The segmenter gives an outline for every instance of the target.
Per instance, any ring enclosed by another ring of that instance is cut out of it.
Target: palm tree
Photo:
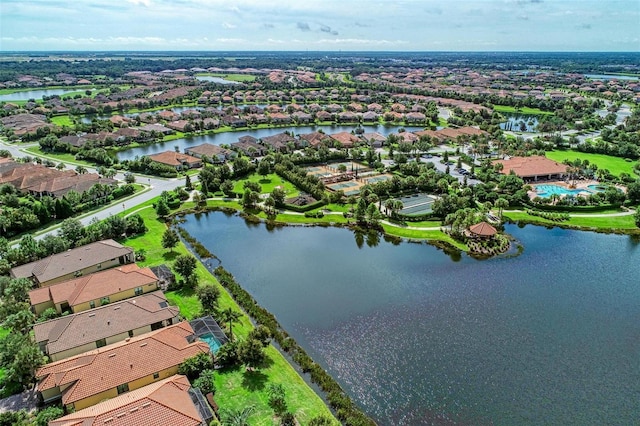
[[[232,324],[240,319],[241,315],[238,311],[236,311],[231,308],[226,308],[225,310],[221,311],[220,315],[222,321],[228,325],[229,329],[229,337],[231,341],[233,341]]]
[[[494,204],[494,205],[498,210],[499,217],[501,222],[502,222],[503,214],[503,209],[508,207],[510,205],[509,204],[508,200],[502,197],[498,197],[500,198],[497,198]]]
[[[251,415],[255,412],[255,406],[248,406],[241,409],[230,409],[225,410],[221,413],[222,425],[227,426],[249,426],[250,424],[248,420]]]

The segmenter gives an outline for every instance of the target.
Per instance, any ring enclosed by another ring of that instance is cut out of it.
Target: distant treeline
[[[316,71],[344,68],[358,72],[366,72],[384,67],[388,69],[410,67],[434,68],[445,66],[458,66],[462,63],[469,68],[512,70],[516,69],[546,68],[564,72],[589,73],[640,73],[640,52],[579,53],[563,52],[241,52],[53,52],[39,53],[27,53],[33,59],[26,61],[18,59],[26,53],[15,53],[16,61],[11,60],[12,54],[2,54],[7,59],[0,70],[0,81],[15,80],[17,76],[27,74],[43,77],[63,73],[79,76],[104,75],[111,77],[119,77],[128,72],[144,70],[155,72],[167,69],[220,67],[225,68],[277,68],[294,69],[300,66],[309,67]],[[42,58],[56,56],[60,58],[55,60]]]

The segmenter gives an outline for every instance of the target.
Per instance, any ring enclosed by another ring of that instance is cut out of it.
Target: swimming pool
[[[536,185],[534,189],[539,197],[544,198],[550,197],[555,194],[560,195],[571,195],[576,196],[581,193],[586,192],[592,192],[592,190],[584,188],[580,189],[569,189],[565,187],[557,185],[547,184],[541,185]]]
[[[222,344],[216,337],[211,334],[208,333],[198,337],[202,340],[207,343],[211,350],[211,353],[216,353],[218,349],[222,346]]]

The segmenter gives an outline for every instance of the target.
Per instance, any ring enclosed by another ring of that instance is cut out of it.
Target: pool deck
[[[597,185],[601,184],[599,181],[590,179],[592,180],[578,180],[575,182],[575,186],[570,185],[567,181],[552,181],[542,182],[535,184],[530,185],[534,188],[534,190],[528,192],[528,195],[531,200],[539,196],[535,190],[536,187],[543,185],[553,185],[565,188],[569,190],[582,190],[585,192],[591,193],[594,192],[587,187],[593,185]]]

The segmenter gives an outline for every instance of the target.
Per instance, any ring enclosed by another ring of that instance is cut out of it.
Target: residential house
[[[31,278],[40,287],[51,285],[77,277],[108,269],[120,265],[124,265],[134,262],[134,253],[131,248],[123,246],[115,241],[110,239],[96,242],[60,253],[26,264],[12,268],[10,274],[12,278]]]
[[[313,133],[303,134],[299,135],[300,144],[303,146],[309,146],[316,147],[324,142],[331,141],[331,137],[323,133],[319,132],[311,132]]]
[[[197,388],[192,388],[186,376],[180,375],[173,375],[167,378],[134,390],[98,404],[69,414],[63,417],[49,421],[49,426],[107,425],[112,426],[153,425],[206,426],[214,419],[211,410]]]
[[[129,299],[47,321],[34,324],[34,339],[40,348],[53,362],[73,356],[136,336],[144,334],[179,322],[179,308],[169,305],[162,291],[158,290]]]
[[[147,124],[139,128],[140,131],[148,133],[158,133],[164,135],[174,134],[176,132],[175,131],[160,124]]]
[[[193,130],[193,126],[189,121],[185,120],[177,120],[175,121],[169,122],[166,124],[166,128],[167,127],[174,130],[182,132],[188,132]]]
[[[362,139],[368,144],[369,144],[374,148],[381,148],[384,144],[386,140],[386,137],[377,132],[372,132],[374,133],[365,133],[361,135]]]
[[[290,124],[292,121],[291,115],[279,112],[274,112],[276,113],[271,113],[269,117],[271,121],[272,124]]]
[[[151,155],[148,157],[153,161],[162,164],[168,165],[175,168],[177,170],[197,168],[202,166],[202,162],[201,159],[185,154],[180,153],[173,151],[165,151],[157,154]]]
[[[187,321],[146,334],[45,365],[36,371],[35,376],[38,381],[37,388],[41,399],[45,404],[60,399],[67,412],[80,410],[97,404],[102,401],[167,378],[177,373],[179,365],[187,359],[202,353],[211,353],[208,344],[197,339],[192,328]]]
[[[343,148],[349,148],[353,147],[355,143],[359,141],[357,136],[348,132],[340,132],[335,134],[331,134],[330,137],[339,143]]]
[[[49,308],[53,308],[60,314],[66,311],[77,313],[100,306],[158,290],[158,279],[149,268],[141,268],[136,264],[128,264],[123,266],[71,279],[44,287],[35,289],[29,292],[30,303],[34,312],[38,314]]]
[[[257,139],[250,136],[245,137],[241,137],[238,142],[231,143],[231,148],[235,150],[239,151],[246,155],[250,157],[254,157],[263,156],[267,151],[266,147],[257,143]]]
[[[365,122],[372,123],[370,122],[375,122],[379,120],[379,116],[376,112],[372,111],[367,111],[362,114],[362,121]]]
[[[283,152],[289,152],[289,143],[296,144],[296,139],[287,133],[283,132],[278,134],[266,137],[261,138],[262,143],[273,150]]]
[[[306,113],[302,111],[297,111],[292,114],[292,118],[299,124],[307,124],[313,121],[313,118],[311,114]]]
[[[405,115],[405,121],[408,123],[423,123],[427,121],[426,115],[424,113],[418,112],[410,112]]]
[[[217,163],[222,163],[229,159],[234,159],[237,155],[234,151],[220,147],[221,146],[206,143],[196,146],[185,148],[185,153],[187,154],[201,159],[205,156],[211,159],[212,162]]]

